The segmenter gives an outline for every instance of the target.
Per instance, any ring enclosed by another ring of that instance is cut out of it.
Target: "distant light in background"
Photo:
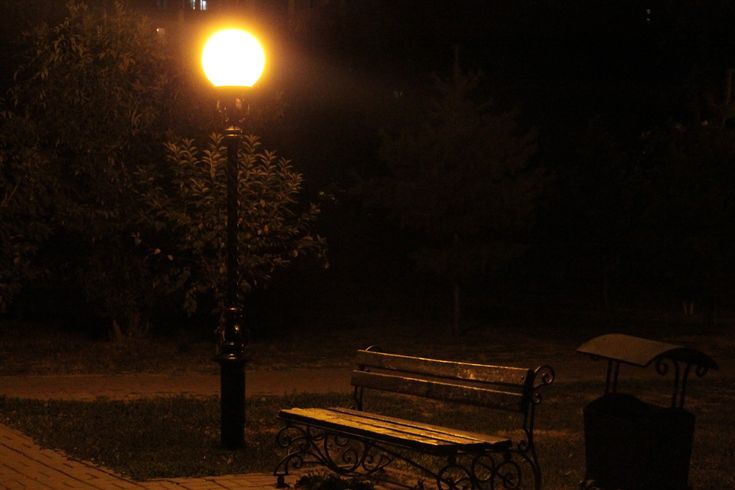
[[[192,10],[203,10],[201,11],[207,10],[207,5],[208,1],[206,0],[189,0],[189,5]]]
[[[236,29],[227,29],[216,33],[209,38],[204,47],[202,54],[202,66],[207,77],[215,87],[252,87],[257,81],[265,68],[265,54],[263,48],[254,36],[242,30]]]

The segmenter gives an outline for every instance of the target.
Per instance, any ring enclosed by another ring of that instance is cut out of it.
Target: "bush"
[[[289,266],[294,260],[311,255],[324,259],[325,240],[312,231],[312,226],[321,211],[315,203],[302,208],[299,203],[303,176],[286,160],[274,152],[262,149],[258,136],[243,136],[239,146],[238,176],[238,293],[240,301],[255,288],[267,284],[275,270]],[[170,222],[180,241],[174,245],[176,250],[158,252],[169,262],[185,284],[186,297],[185,306],[188,312],[196,311],[202,296],[213,295],[220,309],[225,303],[226,252],[225,234],[226,226],[226,167],[227,153],[222,134],[213,134],[202,148],[189,139],[166,145],[168,161],[175,189],[170,195],[150,200],[161,220]]]

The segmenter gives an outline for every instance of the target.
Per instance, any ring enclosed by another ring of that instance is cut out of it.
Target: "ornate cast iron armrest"
[[[542,400],[540,389],[548,385],[552,384],[555,379],[555,371],[550,365],[542,365],[533,370],[533,377],[531,381],[532,391],[532,398],[531,400],[534,405],[540,404]]]

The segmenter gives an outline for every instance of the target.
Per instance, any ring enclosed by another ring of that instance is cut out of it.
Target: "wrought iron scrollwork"
[[[350,477],[371,477],[385,478],[380,473],[394,461],[400,460],[434,479],[439,490],[516,490],[522,488],[523,481],[521,465],[528,464],[532,467],[536,490],[540,489],[540,474],[534,452],[527,445],[500,452],[488,451],[473,455],[469,454],[449,458],[448,463],[437,471],[435,466],[421,464],[409,456],[367,440],[309,426],[287,425],[280,430],[277,436],[277,444],[287,450],[287,455],[277,464],[274,474],[278,479],[278,486],[285,486],[284,477],[292,470],[298,470],[306,464],[318,464],[326,467],[338,474]]]
[[[497,464],[493,454],[487,453],[483,453],[474,457],[471,466],[471,471],[475,479],[478,488],[494,488],[494,479],[497,472]]]
[[[659,375],[664,376],[673,373],[673,391],[671,401],[671,408],[683,408],[685,399],[688,379],[693,367],[697,377],[702,377],[711,369],[718,370],[718,365],[710,357],[694,349],[678,345],[621,334],[607,334],[590,340],[579,347],[576,351],[590,355],[593,360],[606,359],[608,365],[605,388],[605,395],[617,393],[617,382],[621,363],[644,368],[652,364]]]
[[[361,466],[366,470],[367,474],[372,474],[378,471],[381,471],[393,461],[394,457],[385,451],[379,449],[372,445],[368,445],[366,448]]]
[[[674,382],[671,405],[672,407],[683,408],[685,400],[687,384],[690,372],[693,366],[696,377],[703,377],[709,370],[709,366],[702,364],[696,364],[692,362],[686,362],[682,373],[680,361],[667,357],[659,357],[655,363],[655,369],[658,374],[663,376],[667,375],[673,365],[674,377]]]
[[[284,478],[288,473],[289,468],[296,469],[302,468],[308,456],[310,447],[312,446],[312,440],[309,429],[291,425],[287,425],[278,432],[276,439],[278,446],[287,449],[287,454],[278,464],[273,473],[277,478],[276,488],[284,488],[288,486],[285,483]]]
[[[520,489],[523,483],[523,479],[520,465],[510,457],[510,453],[505,454],[500,462],[495,461],[498,454],[486,453],[476,456],[472,462],[472,474],[475,480],[476,488],[493,490],[498,489],[511,490]]]
[[[296,448],[300,450],[306,450],[310,444],[308,431],[302,427],[287,425],[280,430],[277,436],[277,444],[283,448]]]
[[[698,364],[696,367],[695,372],[697,376],[698,377],[702,377],[706,375],[709,371],[709,366],[702,364]]]
[[[342,470],[340,472],[350,473],[359,467],[361,448],[357,446],[360,442],[338,434],[326,434],[323,441],[323,452],[325,461],[330,468]]]
[[[523,483],[522,473],[520,464],[511,458],[511,452],[505,453],[500,461],[496,461],[497,454],[489,453],[485,453],[478,455],[472,460],[471,471],[475,484],[474,488],[496,490],[494,489],[513,490],[521,488]],[[526,457],[521,455],[524,460],[528,462],[531,461]]]
[[[468,469],[455,463],[453,464],[450,463],[440,470],[436,476],[437,482],[437,488],[440,490],[469,490],[475,488],[473,475],[471,473]]]
[[[360,475],[369,476],[382,470],[394,460],[393,455],[378,447],[368,442],[338,434],[325,434],[323,442],[323,450],[324,458],[322,463],[339,474],[353,476]]]
[[[534,370],[533,375],[533,390],[532,403],[536,405],[540,404],[542,400],[542,397],[539,391],[541,387],[552,384],[555,378],[555,371],[550,365],[541,365]]]
[[[677,374],[678,376],[678,363],[669,358],[665,357],[660,357],[656,359],[655,365],[655,369],[658,374],[664,376],[668,374],[671,364],[676,365]]]
[[[521,469],[518,463],[510,458],[506,458],[498,465],[496,473],[497,478],[503,489],[512,490],[521,488],[522,482],[522,474]]]
[[[277,442],[279,446],[287,449],[287,455],[279,462],[274,472],[281,482],[290,469],[298,469],[307,463],[316,463],[322,465],[339,474],[347,476],[369,476],[382,470],[395,459],[395,454],[375,445],[357,438],[353,438],[340,434],[317,429],[292,425],[288,425],[281,429],[277,437]]]

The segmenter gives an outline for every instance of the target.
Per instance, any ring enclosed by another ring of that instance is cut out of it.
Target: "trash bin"
[[[687,490],[689,464],[693,441],[695,416],[683,408],[688,378],[692,368],[700,378],[710,369],[718,369],[717,364],[712,359],[698,351],[680,346],[621,334],[609,334],[591,339],[576,350],[595,359],[606,359],[608,363],[604,395],[589,403],[584,409],[586,472],[580,488],[610,490]],[[620,363],[646,368],[653,364],[659,374],[665,375],[671,372],[674,378],[674,387],[671,406],[666,407],[645,402],[634,396],[616,392]]]

